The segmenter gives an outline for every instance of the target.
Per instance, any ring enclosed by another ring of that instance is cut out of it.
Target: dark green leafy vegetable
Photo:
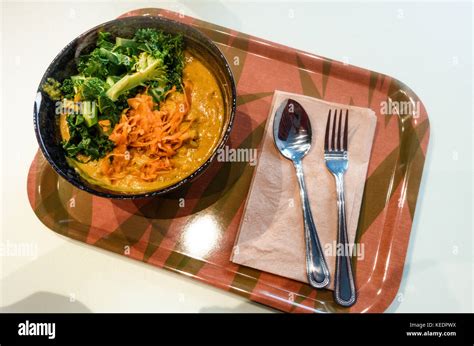
[[[79,58],[78,70],[82,75],[90,77],[92,76],[104,79],[109,75],[109,60],[106,58],[101,56],[98,49],[96,49],[88,55],[84,55]]]
[[[129,56],[134,56],[138,55],[140,43],[132,39],[129,39],[118,37],[116,39],[114,50],[121,53],[125,54]]]
[[[70,114],[67,118],[68,128],[69,126],[70,140],[61,142],[67,156],[83,161],[77,156],[80,155],[87,157],[93,160],[96,160],[104,156],[114,148],[114,143],[108,139],[108,136],[104,135],[97,126],[88,127],[85,122],[84,116],[80,114]]]
[[[61,86],[61,90],[63,94],[66,99],[71,99],[74,97],[75,93],[74,86],[72,81],[70,78],[66,78],[62,83]]]
[[[52,100],[73,99],[82,103],[79,114],[75,113],[66,115],[70,136],[68,141],[63,142],[63,147],[68,157],[78,159],[78,155],[95,160],[104,156],[113,149],[114,143],[109,140],[99,124],[103,120],[109,120],[112,128],[119,122],[121,114],[128,106],[127,99],[145,90],[152,96],[157,103],[163,100],[165,93],[174,86],[181,91],[182,87],[182,74],[184,66],[184,40],[182,35],[171,35],[155,29],[147,28],[137,30],[132,38],[115,37],[109,32],[99,32],[95,48],[87,54],[80,55],[77,64],[78,74],[65,79],[60,83],[53,79],[48,79],[42,88]]]
[[[131,70],[135,61],[135,57],[130,57],[124,54],[105,49],[106,48],[99,48],[99,55],[103,58],[108,60],[109,64],[118,68],[118,66],[122,66],[126,68],[128,72],[129,71]]]
[[[140,49],[151,54],[157,58],[161,58],[167,72],[168,86],[170,87],[174,85],[180,90],[182,85],[182,73],[184,66],[184,40],[182,35],[171,35],[163,32],[148,28],[137,30],[134,37],[135,41],[140,42]]]
[[[124,109],[128,108],[127,97],[128,93],[125,95],[121,95],[118,100],[114,102],[109,98],[105,94],[98,97],[97,103],[100,114],[100,120],[106,120],[106,119],[111,121],[112,127],[120,120],[120,115]],[[130,93],[134,92],[132,90]]]
[[[97,41],[96,46],[100,48],[111,49],[115,48],[114,47],[113,38],[111,33],[102,31],[98,33],[98,37]]]
[[[88,127],[90,127],[98,123],[97,111],[97,107],[96,106],[95,101],[83,101],[81,105],[81,114],[83,115],[85,122]]]
[[[80,86],[79,91],[82,97],[81,98],[85,100],[96,100],[98,96],[104,93],[106,89],[106,83],[102,80],[96,77],[89,77],[91,78],[86,78]]]

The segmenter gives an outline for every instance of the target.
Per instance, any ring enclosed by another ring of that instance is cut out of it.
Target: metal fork
[[[344,174],[347,170],[348,164],[348,110],[346,110],[345,117],[343,126],[343,111],[339,110],[339,116],[337,116],[337,110],[329,110],[325,136],[324,155],[327,168],[335,177],[336,184],[338,215],[338,226],[336,256],[336,265],[335,282],[334,299],[340,305],[348,307],[354,304],[356,300],[355,284],[351,264],[351,255],[348,248],[349,244],[346,223],[344,189]],[[330,116],[333,111],[333,117]]]

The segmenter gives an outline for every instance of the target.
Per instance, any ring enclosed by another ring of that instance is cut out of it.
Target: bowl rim
[[[129,200],[159,196],[169,193],[178,189],[184,185],[191,182],[205,171],[214,160],[219,150],[222,150],[226,144],[230,136],[236,112],[237,95],[234,75],[227,60],[222,52],[212,40],[206,35],[191,25],[167,18],[153,15],[139,15],[114,19],[97,25],[77,36],[64,47],[54,58],[44,73],[37,90],[33,110],[34,131],[41,151],[48,162],[58,174],[74,186],[79,189],[100,197],[121,200]],[[116,193],[97,190],[90,186],[70,178],[55,162],[48,151],[40,133],[39,118],[42,96],[41,87],[49,76],[53,68],[66,51],[81,38],[93,32],[97,31],[105,25],[127,21],[138,18],[157,20],[163,22],[167,22],[187,30],[193,31],[198,36],[206,42],[217,55],[217,58],[222,61],[225,72],[230,78],[230,85],[231,93],[229,121],[228,125],[219,142],[205,162],[189,175],[175,183],[160,189],[141,193]]]

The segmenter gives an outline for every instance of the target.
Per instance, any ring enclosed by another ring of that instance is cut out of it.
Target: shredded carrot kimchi
[[[191,96],[191,86],[188,82],[183,88],[183,93],[177,92],[175,87],[168,91],[163,102],[158,106],[146,92],[139,94],[132,98],[128,99],[129,108],[122,113],[120,121],[113,129],[109,139],[115,143],[115,148],[102,161],[101,172],[112,181],[120,179],[129,174],[135,175],[146,181],[155,181],[160,174],[170,171],[173,167],[171,159],[185,142],[195,137],[195,131],[190,128],[194,120],[185,119],[190,109]]]

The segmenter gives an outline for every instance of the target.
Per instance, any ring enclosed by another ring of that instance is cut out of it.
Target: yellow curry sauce
[[[217,144],[222,130],[224,118],[224,105],[222,95],[215,77],[203,63],[190,53],[186,52],[186,61],[183,73],[183,81],[192,83],[191,106],[186,118],[190,120],[195,119],[191,128],[197,132],[197,136],[193,143],[186,142],[171,159],[172,169],[161,174],[153,181],[145,181],[135,175],[130,174],[121,179],[112,181],[101,172],[101,163],[105,158],[84,163],[68,158],[68,162],[73,166],[84,179],[91,183],[108,189],[125,193],[141,193],[160,189],[171,185],[190,175],[208,159]],[[61,136],[65,140],[69,138],[68,127],[65,115],[61,115],[59,123]],[[174,94],[179,98],[179,94]]]

